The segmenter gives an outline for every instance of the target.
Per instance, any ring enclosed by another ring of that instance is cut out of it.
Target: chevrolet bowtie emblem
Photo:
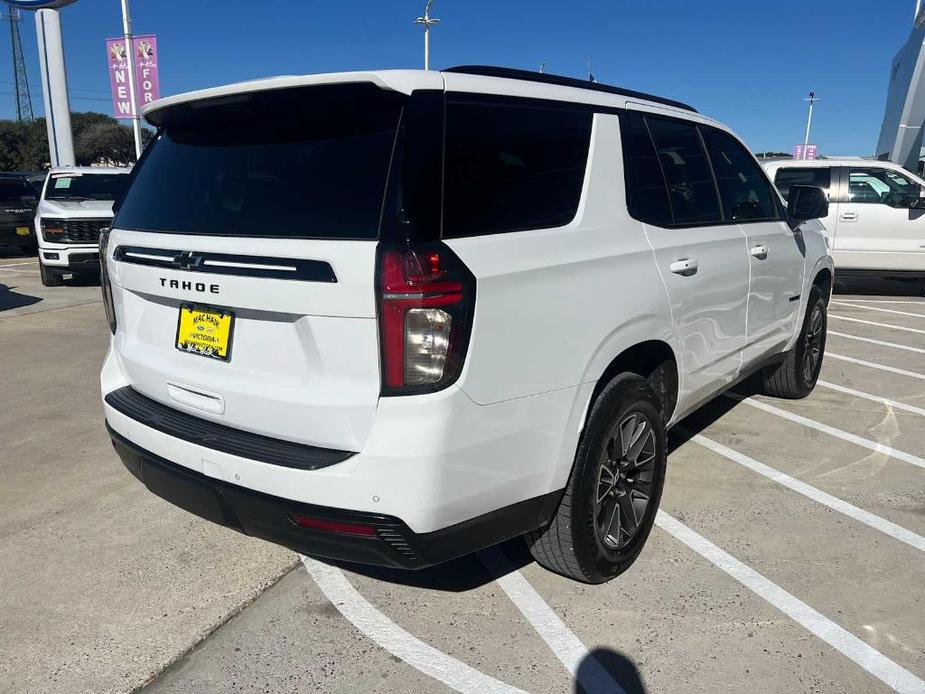
[[[181,253],[177,256],[175,261],[180,268],[188,270],[198,268],[201,264],[203,259],[201,254],[187,251]]]

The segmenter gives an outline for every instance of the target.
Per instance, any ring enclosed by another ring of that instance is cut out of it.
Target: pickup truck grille
[[[63,225],[65,230],[62,241],[72,243],[98,243],[101,229],[108,227],[111,223],[111,219],[80,219],[78,220],[65,220]]]

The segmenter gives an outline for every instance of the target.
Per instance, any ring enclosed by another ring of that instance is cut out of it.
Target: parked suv
[[[36,197],[26,174],[10,173],[0,173],[0,246],[15,246],[25,253],[33,253],[36,247],[36,238],[32,229],[32,220],[36,203]]]
[[[638,555],[653,524],[666,471],[665,429],[748,374],[759,373],[767,393],[800,398],[811,392],[821,367],[832,267],[816,217],[825,213],[825,195],[816,188],[793,189],[789,213],[753,156],[728,129],[681,103],[593,83],[500,68],[468,67],[437,72],[390,71],[275,78],[170,97],[148,107],[145,118],[159,130],[137,167],[110,232],[101,236],[104,302],[113,338],[100,377],[112,442],[127,467],[155,494],[210,520],[311,555],[399,567],[420,568],[523,534],[542,565],[580,581],[602,582],[624,571]]]
[[[111,224],[113,202],[127,188],[129,168],[69,167],[52,169],[45,181],[34,221],[38,238],[41,279],[44,286],[61,286],[65,274],[99,274],[98,244],[100,230]]]
[[[786,200],[791,184],[818,186],[826,191],[830,202],[829,213],[822,222],[827,232],[833,258],[838,270],[847,274],[925,278],[925,180],[888,161],[827,159],[821,160],[767,162],[763,165]]]

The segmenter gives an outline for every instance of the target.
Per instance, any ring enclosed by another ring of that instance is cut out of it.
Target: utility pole
[[[438,24],[441,20],[430,17],[430,12],[432,8],[433,0],[427,0],[424,10],[423,16],[416,18],[415,24],[423,25],[424,29],[424,69],[429,71],[430,55],[429,30],[432,25]]]
[[[810,91],[808,97],[803,100],[809,102],[808,116],[804,140],[804,145],[808,144],[812,119],[814,104],[818,99],[817,98],[814,91]]]
[[[20,10],[10,7],[6,17],[9,23],[12,49],[12,60],[14,72],[14,88],[16,100],[16,112],[18,121],[32,121],[34,118],[31,100],[31,96],[27,78],[25,64],[23,56],[19,26],[20,16]]]
[[[123,27],[126,54],[129,90],[136,156],[136,162],[142,155],[142,138],[140,118],[138,113],[136,83],[136,65],[133,44],[132,28],[128,0],[121,0]]]

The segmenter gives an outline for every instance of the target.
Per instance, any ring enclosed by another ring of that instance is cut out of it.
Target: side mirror
[[[900,193],[892,192],[884,194],[882,198],[882,202],[891,207],[898,209],[921,209],[925,208],[925,189],[918,187],[918,194],[912,193]]]
[[[825,192],[820,187],[801,185],[794,185],[790,187],[788,200],[787,213],[791,221],[799,223],[814,219],[824,218],[828,215],[829,205]]]
[[[919,193],[918,197],[913,200],[911,205],[911,209],[925,209],[925,187],[919,187]]]

